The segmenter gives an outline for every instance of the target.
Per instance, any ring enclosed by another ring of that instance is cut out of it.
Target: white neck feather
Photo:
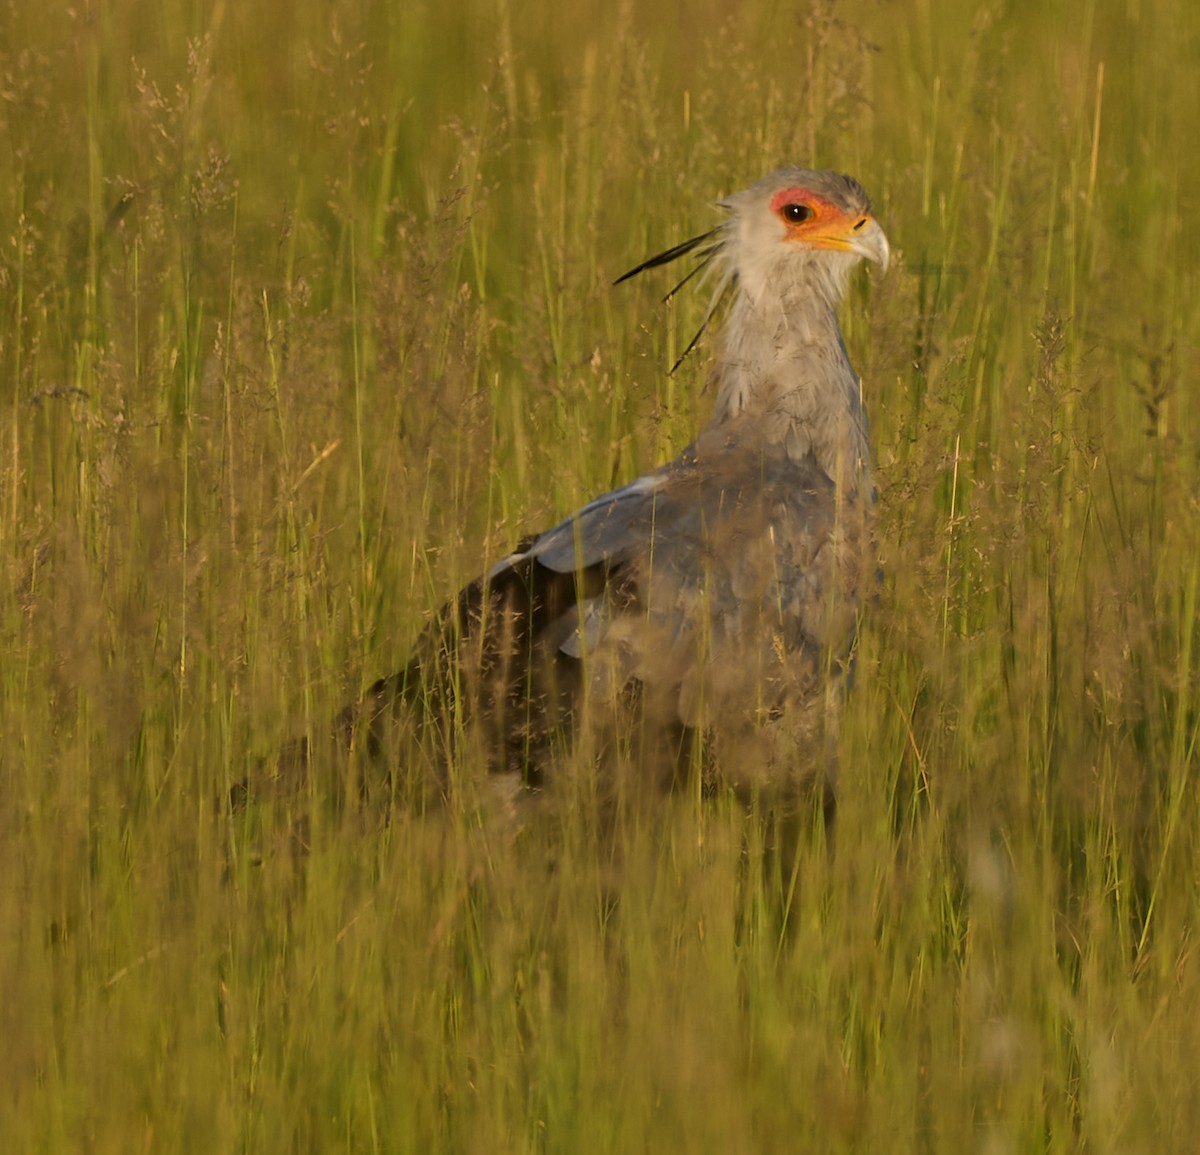
[[[839,486],[870,491],[871,484],[866,415],[861,402],[859,379],[851,367],[840,334],[835,311],[854,261],[810,263],[791,259],[772,268],[739,269],[739,286],[724,329],[724,350],[712,373],[718,396],[711,426],[737,421],[755,423],[757,435],[772,443],[785,442],[790,456],[798,460],[811,453],[818,464]]]

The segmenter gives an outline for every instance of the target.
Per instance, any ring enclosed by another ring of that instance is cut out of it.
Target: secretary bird
[[[405,759],[395,733],[416,726],[439,751],[442,766],[452,762],[455,737],[469,731],[480,739],[490,769],[524,789],[548,784],[555,754],[589,734],[601,736],[594,749],[623,748],[629,772],[644,782],[667,786],[699,756],[705,774],[742,791],[813,786],[832,799],[834,729],[853,650],[858,609],[876,579],[871,540],[873,492],[866,415],[836,318],[851,272],[864,257],[887,269],[890,248],[859,183],[840,173],[786,168],[719,202],[726,221],[645,261],[619,280],[691,255],[698,262],[676,289],[699,273],[714,289],[701,329],[727,304],[720,353],[710,373],[716,408],[707,426],[675,460],[589,503],[548,532],[529,539],[458,594],[421,635],[406,669],[377,682],[341,722],[374,762]]]

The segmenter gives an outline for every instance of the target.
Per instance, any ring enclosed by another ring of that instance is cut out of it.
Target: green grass
[[[726,5],[543,4],[317,4],[42,5],[12,0],[0,20],[0,1143],[6,1151],[630,1151],[1149,1152],[1189,1150],[1200,1127],[1200,699],[1197,127],[1200,9],[1185,0],[1075,3]],[[667,281],[608,287],[637,260],[713,220],[708,202],[786,162],[843,168],[864,181],[899,258],[886,278],[857,281],[844,328],[873,410],[886,590],[871,611],[841,740],[842,798],[835,840],[808,834],[781,856],[773,823],[726,800],[673,799],[601,838],[585,806],[549,805],[517,840],[470,812],[390,823],[324,806],[326,785],[231,816],[216,803],[289,736],[321,732],[338,706],[400,663],[429,612],[517,538],[676,452],[707,416],[703,356],[665,376],[704,301],[659,305]],[[311,855],[290,853],[293,810],[311,811]]]

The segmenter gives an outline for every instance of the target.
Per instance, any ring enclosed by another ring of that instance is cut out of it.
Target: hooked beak
[[[885,234],[873,216],[867,214],[860,217],[844,218],[832,224],[827,230],[817,234],[810,234],[806,239],[807,243],[814,248],[822,248],[853,252],[866,259],[878,264],[882,272],[886,272],[890,261],[890,248]]]
[[[851,247],[867,259],[879,264],[882,273],[886,273],[890,262],[890,248],[885,234],[873,217],[868,216],[864,225],[854,227]]]

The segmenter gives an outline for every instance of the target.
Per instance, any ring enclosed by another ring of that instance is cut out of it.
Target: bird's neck
[[[768,443],[786,443],[789,455],[799,460],[811,453],[820,467],[840,486],[869,493],[871,468],[866,416],[861,401],[859,380],[849,363],[833,306],[815,295],[793,303],[777,297],[765,304],[740,293],[733,305],[725,329],[725,348],[712,374],[718,395],[711,427],[734,422],[750,427]]]

